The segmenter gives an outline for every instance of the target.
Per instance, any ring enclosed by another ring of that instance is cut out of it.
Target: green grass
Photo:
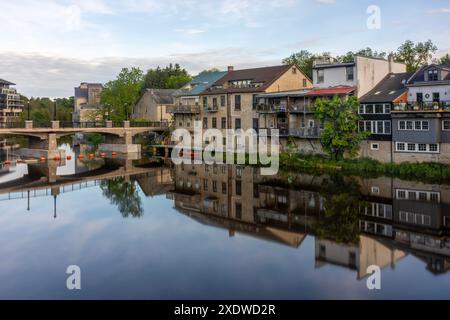
[[[293,171],[297,170],[306,171],[314,173],[328,173],[332,171],[339,171],[343,173],[359,175],[365,177],[373,177],[386,176],[397,177],[406,180],[416,180],[437,183],[450,183],[450,166],[437,163],[404,163],[400,164],[390,163],[381,163],[377,161],[365,158],[352,160],[348,159],[342,160],[333,160],[324,156],[314,155],[297,154],[291,155],[283,152],[280,156],[280,167],[282,170]]]

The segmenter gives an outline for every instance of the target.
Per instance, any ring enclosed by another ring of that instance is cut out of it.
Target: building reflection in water
[[[394,268],[397,262],[409,254],[424,261],[429,271],[435,274],[446,273],[450,266],[450,241],[448,234],[450,223],[450,213],[446,214],[450,199],[450,186],[419,183],[390,178],[365,179],[354,177],[330,176],[314,176],[306,174],[281,174],[271,177],[260,176],[257,168],[226,165],[180,165],[173,168],[174,189],[166,195],[173,200],[177,210],[201,223],[226,228],[232,237],[237,232],[295,247],[299,247],[307,235],[315,236],[315,251],[316,269],[328,264],[341,266],[355,270],[357,279],[366,277],[367,267],[371,265]]]
[[[450,267],[450,240],[448,235],[450,226],[450,186],[407,181],[385,177],[370,179],[355,177],[280,173],[276,176],[260,176],[258,168],[229,165],[204,165],[156,166],[152,161],[125,159],[103,159],[92,162],[74,161],[75,169],[73,174],[60,175],[56,163],[28,165],[26,174],[11,181],[0,182],[0,202],[15,199],[27,199],[27,210],[32,206],[32,197],[51,197],[54,202],[54,218],[58,217],[57,199],[65,193],[87,188],[100,188],[104,197],[117,207],[123,217],[142,217],[144,210],[141,197],[165,196],[172,201],[177,211],[203,224],[226,229],[231,237],[239,233],[289,246],[295,249],[299,247],[308,235],[314,236],[315,254],[315,265],[317,269],[330,264],[355,270],[357,279],[365,278],[368,265],[377,265],[383,268],[393,268],[404,257],[412,255],[425,262],[429,271],[435,274],[446,273]]]

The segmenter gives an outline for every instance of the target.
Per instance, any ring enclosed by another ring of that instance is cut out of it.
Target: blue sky
[[[302,49],[318,52],[328,51],[335,55],[369,46],[377,50],[392,51],[407,39],[418,41],[432,39],[439,48],[438,56],[450,51],[450,0],[368,0],[201,0],[109,0],[0,0],[0,18],[3,28],[3,35],[0,47],[0,77],[17,83],[17,87],[23,94],[37,96],[67,96],[73,94],[73,87],[82,81],[103,82],[113,78],[123,66],[137,66],[145,69],[178,61],[193,74],[205,68],[216,67],[223,69],[229,64],[239,68],[279,64],[284,57]],[[377,5],[381,10],[381,28],[377,30],[368,29],[366,23],[369,16],[366,9],[371,5]]]

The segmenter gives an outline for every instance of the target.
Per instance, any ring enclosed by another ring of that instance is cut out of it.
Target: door
[[[423,102],[423,93],[416,93],[416,100],[418,104],[422,104]]]

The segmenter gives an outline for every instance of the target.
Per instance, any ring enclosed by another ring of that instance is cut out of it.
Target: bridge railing
[[[151,127],[156,128],[168,128],[169,126],[169,122],[167,121],[131,121],[130,123],[130,127],[139,128]]]
[[[91,122],[60,122],[60,128],[102,128],[106,127],[106,122],[102,121],[93,121]]]
[[[21,122],[3,122],[5,123],[0,122],[0,129],[5,129],[20,128],[24,128],[25,124],[23,121],[19,121]]]

